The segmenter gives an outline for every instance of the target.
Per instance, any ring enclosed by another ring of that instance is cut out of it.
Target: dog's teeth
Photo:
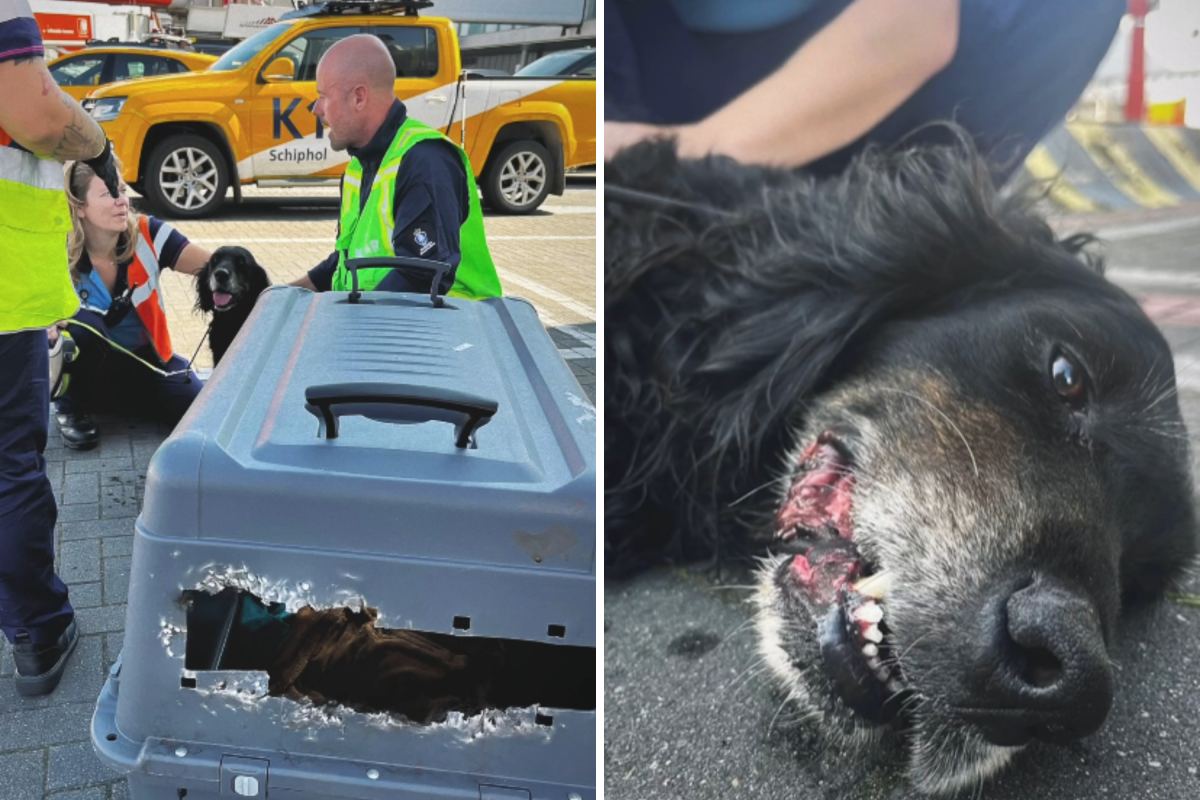
[[[868,658],[872,658],[878,656],[878,647],[873,643],[868,643],[863,645],[862,650],[863,654]]]
[[[901,691],[904,689],[904,685],[898,680],[893,677],[886,682],[887,689],[893,693]]]
[[[869,656],[865,659],[868,666],[873,672],[877,672],[882,667],[881,663],[877,657]]]
[[[891,588],[892,576],[889,571],[885,570],[861,580],[852,586],[857,593],[879,600],[883,598]]]
[[[882,682],[886,683],[889,678],[889,671],[884,667],[881,666],[875,669],[875,674],[878,679]]]
[[[883,612],[879,605],[873,602],[866,602],[859,606],[852,614],[856,619],[873,624],[881,621],[883,617]]]
[[[875,624],[868,625],[863,632],[863,637],[869,641],[877,644],[882,641],[883,636]]]

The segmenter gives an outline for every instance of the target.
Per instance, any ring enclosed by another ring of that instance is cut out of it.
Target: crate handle
[[[432,305],[436,308],[443,308],[444,302],[438,291],[442,278],[452,268],[448,263],[409,256],[393,256],[389,257],[374,257],[346,259],[345,266],[352,276],[352,290],[348,298],[350,304],[358,304],[362,293],[359,289],[357,270],[371,268],[387,268],[408,267],[432,271],[434,276],[431,284],[430,297]]]
[[[455,424],[455,447],[462,449],[475,447],[474,432],[488,422],[498,409],[497,401],[465,393],[436,387],[386,383],[349,382],[308,386],[305,391],[305,408],[322,422],[326,439],[338,438],[340,416],[361,415],[382,422],[413,423],[432,421],[445,421]]]

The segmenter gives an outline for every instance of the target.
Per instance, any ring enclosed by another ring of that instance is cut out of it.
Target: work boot
[[[55,643],[48,645],[36,645],[31,642],[28,634],[23,632],[18,635],[12,647],[16,669],[15,682],[18,693],[27,696],[45,695],[53,691],[61,680],[67,660],[77,645],[79,637],[76,623],[74,619]]]
[[[66,447],[70,449],[81,450],[88,450],[93,448],[99,443],[98,429],[88,413],[80,411],[72,413],[56,413],[56,419],[60,434]]]

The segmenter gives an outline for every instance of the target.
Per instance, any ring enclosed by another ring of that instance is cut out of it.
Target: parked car
[[[372,33],[386,44],[396,65],[395,91],[413,117],[439,129],[465,148],[486,205],[500,213],[523,214],[538,208],[549,194],[563,194],[567,168],[596,162],[596,80],[556,76],[490,77],[463,74],[455,24],[444,18],[418,16],[418,10],[429,6],[428,0],[333,0],[289,13],[229,51],[203,73],[174,75],[102,87],[91,94],[83,105],[105,129],[124,165],[124,179],[164,216],[198,219],[219,208],[230,185],[239,201],[242,185],[257,182],[311,184],[326,180],[336,185],[349,156],[331,149],[313,109],[317,98],[315,74],[320,57],[336,42],[355,33]]]
[[[514,76],[527,77],[596,77],[596,52],[594,48],[583,48],[550,53],[530,63],[516,72]]]
[[[78,100],[84,99],[89,92],[113,82],[162,75],[168,75],[204,70],[218,59],[214,56],[161,45],[141,43],[97,43],[55,59],[47,65],[56,83],[68,94]]]

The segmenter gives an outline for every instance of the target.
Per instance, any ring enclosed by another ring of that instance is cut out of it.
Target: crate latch
[[[221,779],[220,795],[234,797],[267,798],[269,765],[269,760],[227,756],[223,756],[220,769]]]

